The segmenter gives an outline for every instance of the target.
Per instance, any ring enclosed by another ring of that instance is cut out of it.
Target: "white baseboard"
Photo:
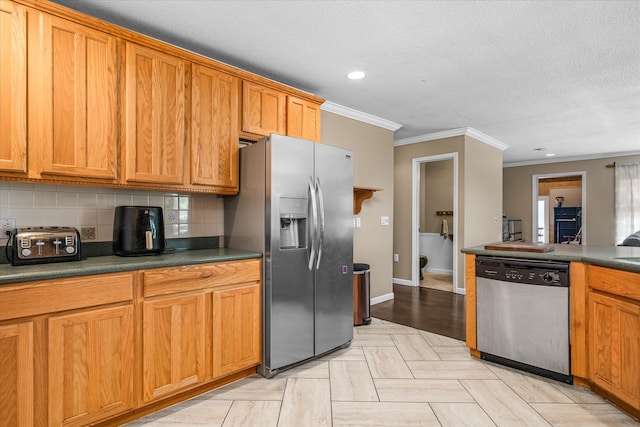
[[[427,268],[424,270],[423,271],[436,273],[453,275],[453,270],[440,269],[434,268]]]
[[[380,303],[394,299],[394,295],[393,293],[389,293],[384,295],[383,295],[373,298],[371,298],[370,303],[370,305],[374,305]]]
[[[401,279],[397,278],[393,278],[393,283],[396,284],[408,286],[414,286],[411,280]]]

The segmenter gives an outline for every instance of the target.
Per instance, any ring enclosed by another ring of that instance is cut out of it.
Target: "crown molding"
[[[549,159],[545,159],[525,161],[504,163],[503,168],[535,165],[567,162],[591,160],[638,155],[640,155],[640,151],[627,151],[629,152],[606,153],[579,156],[561,157],[556,157]]]
[[[467,130],[466,135],[485,143],[504,152],[510,146],[499,140],[474,129],[474,128],[469,127],[465,130]]]
[[[401,139],[394,141],[394,146],[399,146],[430,141],[458,136],[468,136],[494,147],[502,151],[503,151],[510,147],[506,144],[475,129],[470,127],[459,128],[418,136],[409,138]]]
[[[458,129],[453,129],[424,135],[401,139],[395,140],[394,142],[394,146],[400,146],[407,145],[435,140],[465,135],[467,128],[456,128]]]
[[[326,100],[321,106],[321,110],[337,114],[349,118],[370,124],[389,130],[394,131],[398,130],[402,125],[397,123],[349,108]]]

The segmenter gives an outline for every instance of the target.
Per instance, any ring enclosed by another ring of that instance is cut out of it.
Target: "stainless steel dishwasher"
[[[570,372],[569,299],[569,263],[543,260],[521,259],[485,256],[476,256],[477,347],[483,359],[509,366],[568,383],[574,382]]]

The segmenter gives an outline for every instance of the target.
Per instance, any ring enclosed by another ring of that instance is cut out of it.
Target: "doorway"
[[[434,216],[440,228],[438,239],[442,241],[449,239],[452,261],[452,289],[454,293],[463,294],[465,289],[459,286],[457,269],[458,263],[457,256],[458,248],[456,231],[458,230],[458,153],[447,153],[445,154],[415,158],[412,161],[412,263],[411,286],[419,287],[420,283],[420,228],[421,210],[426,209],[421,204],[421,165],[435,162],[452,161],[453,171],[453,184],[448,188],[439,188],[439,191],[452,193],[453,205],[453,210],[435,207],[429,209],[427,214]],[[443,229],[445,220],[448,230]]]
[[[586,171],[562,173],[533,175],[532,226],[532,240],[541,243],[561,243],[586,244]]]

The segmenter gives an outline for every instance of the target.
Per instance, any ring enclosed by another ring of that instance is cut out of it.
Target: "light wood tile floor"
[[[590,391],[472,358],[462,341],[374,318],[371,325],[354,328],[354,338],[350,347],[280,374],[270,380],[254,375],[130,423],[127,427],[148,426],[297,427],[330,426],[432,426],[436,427],[485,426],[569,426],[573,427],[610,426],[640,426],[640,423]]]
[[[449,292],[453,292],[453,278],[452,274],[448,274],[425,271],[423,271],[423,280],[419,280],[419,286],[426,288],[440,290]]]

